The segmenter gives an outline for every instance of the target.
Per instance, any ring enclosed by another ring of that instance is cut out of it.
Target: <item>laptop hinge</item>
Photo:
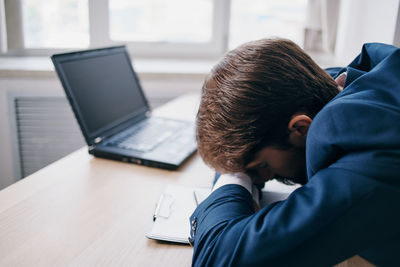
[[[102,142],[103,140],[103,138],[101,137],[96,137],[94,140],[94,144],[96,145]]]
[[[96,137],[94,140],[94,144],[90,146],[89,147],[89,151],[92,151],[96,146],[96,145],[100,144],[103,140],[103,138],[101,137]]]

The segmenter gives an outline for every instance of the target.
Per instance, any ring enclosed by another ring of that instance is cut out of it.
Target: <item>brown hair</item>
[[[213,69],[204,82],[200,107],[197,116],[197,135],[198,149],[201,156],[206,163],[221,172],[244,172],[244,166],[251,161],[255,153],[267,145],[271,145],[283,148],[289,147],[287,126],[290,119],[296,112],[303,111],[312,118],[338,93],[335,81],[308,56],[302,49],[290,40],[282,39],[264,39],[246,43],[227,53]]]

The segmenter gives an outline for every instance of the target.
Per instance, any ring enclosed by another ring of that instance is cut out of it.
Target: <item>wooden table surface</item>
[[[145,235],[151,227],[153,214],[156,203],[164,187],[168,184],[179,184],[195,186],[211,186],[213,171],[205,166],[197,154],[193,156],[177,171],[169,171],[93,157],[87,153],[87,148],[85,147],[0,191],[0,266],[166,266],[191,266],[192,248],[187,245],[174,244],[147,239]],[[186,95],[156,110],[156,114],[163,116],[190,120],[194,118],[198,103],[198,95]],[[340,267],[361,266],[369,266],[360,258],[355,257],[341,264]]]

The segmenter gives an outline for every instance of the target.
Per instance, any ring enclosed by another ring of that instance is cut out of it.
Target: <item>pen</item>
[[[199,203],[196,193],[195,189],[193,192],[193,194],[196,205],[197,207],[199,204]]]
[[[153,217],[153,221],[155,221],[157,217],[162,203],[164,196],[164,194],[161,194],[160,198],[157,204]]]

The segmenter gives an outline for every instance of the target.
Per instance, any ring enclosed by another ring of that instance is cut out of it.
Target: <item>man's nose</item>
[[[274,178],[275,177],[275,173],[271,171],[271,170],[267,168],[262,168],[264,169],[260,169],[259,172],[260,177],[261,177],[266,180],[270,180]]]

